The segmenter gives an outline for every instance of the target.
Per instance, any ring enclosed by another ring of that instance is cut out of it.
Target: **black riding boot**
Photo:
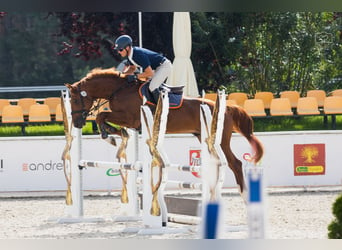
[[[156,89],[151,92],[154,100],[154,103],[157,104],[159,99],[160,92],[158,88]]]

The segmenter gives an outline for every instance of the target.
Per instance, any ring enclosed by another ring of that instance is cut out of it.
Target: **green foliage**
[[[61,136],[65,134],[64,132],[64,128],[63,124],[48,124],[44,125],[30,125],[25,128],[26,135],[24,136]],[[0,137],[22,136],[23,136],[20,126],[0,126]],[[87,122],[85,126],[84,126],[82,130],[82,134],[87,135],[92,134],[94,133],[91,122]]]
[[[258,12],[254,13],[244,12],[240,13],[224,12],[195,12],[191,14],[192,42],[192,50],[191,57],[199,89],[215,91],[223,86],[230,92],[241,91],[253,94],[257,91],[271,91],[277,94],[284,90],[297,90],[303,94],[310,89],[323,89],[328,92],[337,88],[342,88],[342,78],[341,74],[342,62],[341,32],[340,27],[342,15],[338,12]],[[126,33],[132,36],[135,45],[139,44],[138,13],[80,12],[42,13],[8,13],[0,19],[0,86],[55,85],[77,81],[93,68],[98,67],[106,68],[116,66],[122,59],[111,50],[108,39],[113,40],[120,34]],[[173,13],[152,13],[142,13],[143,46],[162,53],[173,60],[172,32]],[[8,98],[8,95],[1,94],[1,98]],[[10,98],[16,98],[13,93]]]
[[[335,216],[334,220],[328,225],[328,238],[333,239],[342,239],[342,195],[340,195],[336,200],[333,205],[332,211],[334,216]]]
[[[329,91],[341,85],[341,43],[340,37],[341,33],[339,29],[341,16],[339,13],[326,12],[322,13],[300,12],[277,13],[269,12],[259,13],[196,13],[192,14],[193,40],[193,48],[192,57],[199,85],[201,89],[216,90],[221,85],[225,85],[230,92],[241,91],[253,94],[257,91],[270,91],[277,94],[284,90],[296,90],[303,94],[309,89],[319,88]],[[321,37],[329,38],[322,41]]]
[[[304,116],[302,117],[278,117],[258,118],[254,118],[254,128],[255,132],[290,131],[318,130],[327,130],[331,129],[331,125],[329,119],[327,125],[324,124],[322,116]],[[62,124],[53,124],[49,125],[30,125],[25,128],[26,136],[51,136],[64,135],[64,128]],[[15,136],[22,136],[21,130],[21,126],[0,126],[0,137]],[[82,131],[83,134],[92,134],[94,133],[91,122],[87,122]],[[342,130],[342,116],[336,116],[336,129]],[[116,124],[110,124],[114,126]]]
[[[305,131],[312,130],[332,130],[331,118],[329,116],[325,125],[323,116],[307,116],[289,117],[283,116],[285,117],[279,116],[281,117],[254,118],[254,130],[257,132],[263,132],[286,131]],[[342,116],[336,116],[336,129],[342,129]]]

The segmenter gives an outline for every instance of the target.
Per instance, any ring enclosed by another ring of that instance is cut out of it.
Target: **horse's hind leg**
[[[242,162],[238,159],[235,156],[231,151],[230,149],[229,151],[226,155],[229,166],[233,172],[237,183],[239,188],[240,193],[246,204],[247,202],[247,189],[245,183],[242,166]]]

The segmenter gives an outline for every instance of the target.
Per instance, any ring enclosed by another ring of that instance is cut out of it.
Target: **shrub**
[[[335,217],[333,221],[328,225],[328,238],[331,239],[342,239],[342,193],[336,200],[333,205],[332,210],[333,213]]]

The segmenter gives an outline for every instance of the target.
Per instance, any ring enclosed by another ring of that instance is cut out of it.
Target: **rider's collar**
[[[136,67],[140,67],[133,59],[133,46],[132,46],[129,52],[128,57],[129,61],[133,63]]]
[[[133,46],[131,46],[129,51],[128,55],[127,55],[129,60],[133,61],[132,57],[133,59]]]

